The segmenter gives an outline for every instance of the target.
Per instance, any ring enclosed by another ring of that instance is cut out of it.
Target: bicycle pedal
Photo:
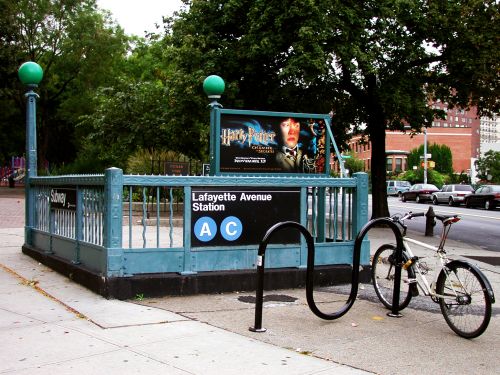
[[[415,297],[419,295],[419,291],[417,287],[417,285],[413,284],[411,285],[410,286],[410,290],[412,297]]]

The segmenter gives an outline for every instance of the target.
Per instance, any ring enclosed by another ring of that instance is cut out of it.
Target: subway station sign
[[[199,187],[193,189],[191,195],[191,223],[192,227],[191,242],[193,247],[222,246],[251,245],[259,244],[268,229],[274,224],[284,221],[300,221],[300,188],[229,188]],[[297,243],[301,240],[299,233],[290,229],[285,229],[274,234],[270,243],[279,243],[284,244]]]
[[[60,188],[55,189],[51,189],[50,196],[50,205],[51,209],[61,209],[76,210],[76,189]]]

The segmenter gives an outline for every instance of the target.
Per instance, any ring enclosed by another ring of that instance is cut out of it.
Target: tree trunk
[[[384,120],[376,115],[373,119],[374,123],[368,123],[368,126],[371,143],[371,173],[372,195],[372,219],[389,216],[389,211],[387,201],[386,178],[386,160],[385,133]]]

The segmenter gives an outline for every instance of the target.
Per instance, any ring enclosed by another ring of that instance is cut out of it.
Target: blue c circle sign
[[[229,241],[234,241],[238,239],[242,234],[243,228],[241,221],[237,217],[233,216],[229,216],[222,221],[220,229],[222,237]]]
[[[199,218],[196,222],[194,226],[194,233],[196,237],[199,241],[206,242],[212,240],[215,236],[217,232],[217,226],[215,222],[212,218],[205,216]]]

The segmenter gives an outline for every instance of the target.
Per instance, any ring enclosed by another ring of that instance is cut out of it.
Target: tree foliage
[[[407,171],[402,175],[400,179],[408,181],[413,184],[418,183],[422,183],[424,179],[424,172],[423,168],[419,168],[415,170],[411,169]],[[427,181],[429,184],[433,184],[440,188],[447,182],[447,176],[442,174],[435,170],[431,169],[427,171]]]
[[[129,155],[141,149],[158,150],[176,141],[171,139],[174,135],[167,127],[167,115],[164,104],[167,100],[166,89],[161,82],[134,82],[123,81],[115,83],[114,87],[105,87],[98,90],[95,97],[96,107],[95,111],[88,115],[82,117],[79,126],[83,128],[87,134],[85,151],[95,155],[102,167],[111,166],[124,167]]]
[[[476,165],[478,173],[477,177],[482,180],[492,183],[500,183],[500,152],[491,150],[489,150],[481,157],[476,161]]]
[[[364,162],[358,158],[356,156],[354,152],[349,152],[348,154],[350,157],[344,160],[344,167],[349,170],[349,174],[351,175],[354,173],[358,172],[362,172],[364,169]]]
[[[1,71],[6,80],[6,89],[2,90],[0,99],[9,111],[0,118],[0,131],[10,129],[15,133],[8,136],[7,142],[11,144],[10,153],[16,152],[20,154],[24,148],[24,106],[23,89],[17,80],[17,69],[25,61],[35,61],[44,69],[44,78],[37,91],[40,96],[38,103],[38,139],[39,161],[48,160],[57,163],[67,162],[73,159],[83,135],[75,133],[75,126],[80,116],[93,111],[91,104],[95,89],[101,85],[112,82],[116,71],[127,49],[127,40],[120,28],[113,25],[107,15],[96,8],[95,0],[4,0],[2,4],[10,24],[0,26],[7,29],[6,34],[2,34],[2,45],[5,41],[8,52],[8,65]]]
[[[428,154],[432,154],[430,159],[427,159],[435,162],[435,170],[440,173],[449,175],[453,173],[453,167],[452,169],[453,162],[451,149],[446,145],[441,145],[433,143],[428,146],[427,151]],[[411,150],[408,156],[408,168],[411,169],[416,165],[419,169],[423,161],[424,151],[424,145],[422,145],[417,148]]]

